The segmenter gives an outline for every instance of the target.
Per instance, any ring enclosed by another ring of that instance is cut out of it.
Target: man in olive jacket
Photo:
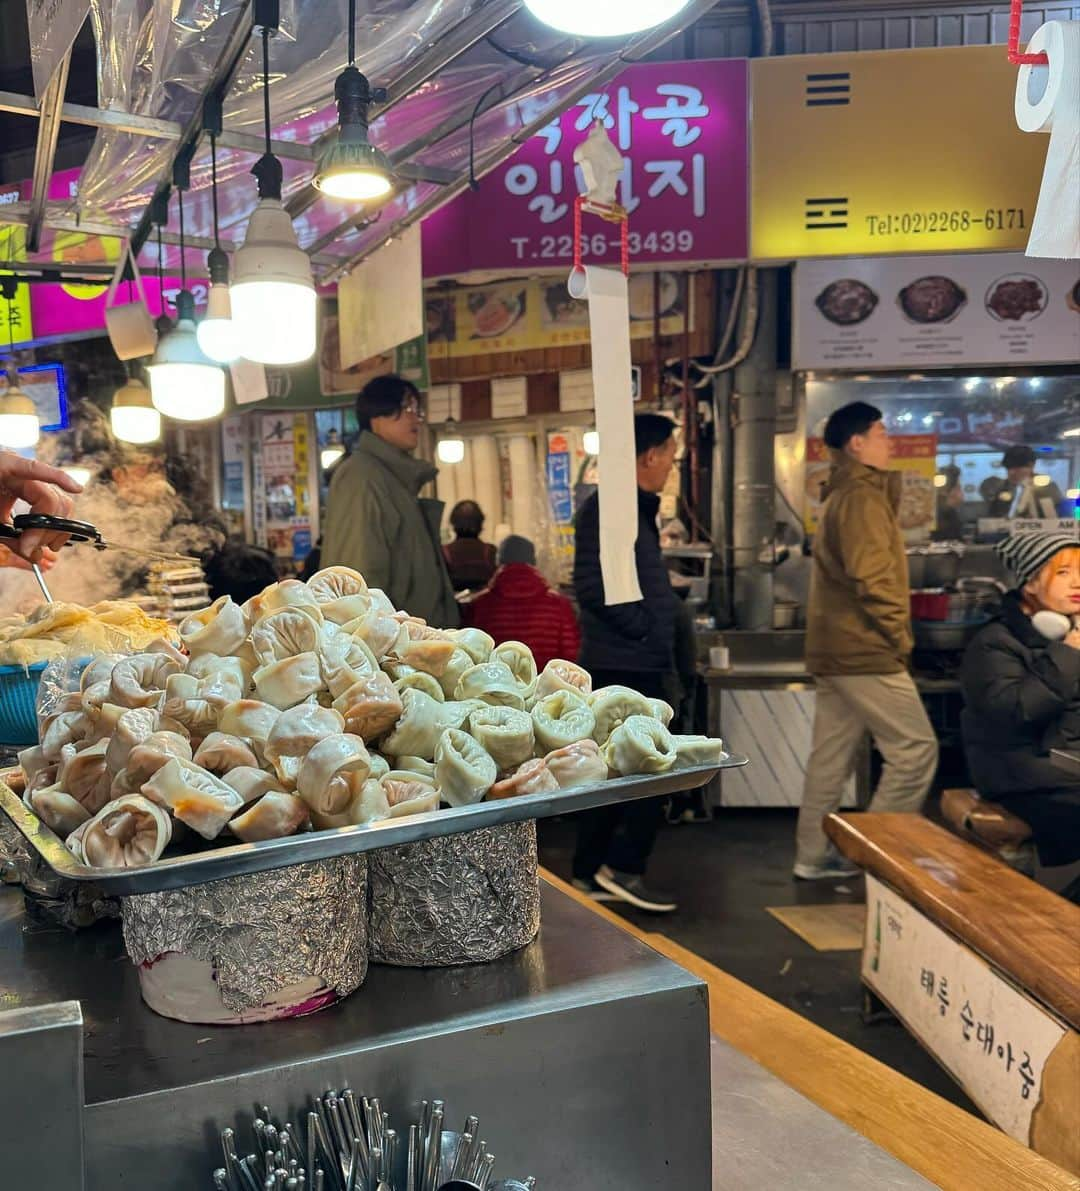
[[[823,819],[838,808],[846,782],[852,776],[857,748],[868,731],[884,760],[884,769],[869,809],[876,812],[919,811],[934,777],[938,750],[934,733],[908,669],[912,647],[907,559],[896,513],[901,476],[888,470],[891,444],[879,410],[860,401],[839,409],[829,419],[823,436],[834,460],[815,540],[806,639],[807,669],[815,676],[816,705],[813,737],[797,831],[796,877],[811,880],[851,875],[857,870],[832,851],[822,828]]]
[[[397,376],[381,376],[368,383],[357,398],[357,415],[361,433],[354,451],[335,468],[330,488],[328,511],[323,534],[321,566],[350,566],[361,573],[370,587],[381,588],[396,606],[438,628],[457,627],[461,620],[442,552],[439,531],[444,502],[418,496],[423,487],[435,479],[438,470],[428,461],[414,457],[422,416],[418,391],[409,381]]]

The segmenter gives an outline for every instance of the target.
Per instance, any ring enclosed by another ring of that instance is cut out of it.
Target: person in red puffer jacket
[[[462,609],[465,623],[489,633],[497,644],[510,640],[522,641],[532,650],[539,671],[554,657],[575,661],[580,648],[580,633],[573,607],[569,599],[552,590],[536,566],[536,554],[532,541],[517,535],[510,535],[501,543],[498,553],[499,568],[488,587]]]

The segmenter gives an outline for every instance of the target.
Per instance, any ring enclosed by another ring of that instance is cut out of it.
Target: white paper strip
[[[536,473],[536,457],[533,441],[528,435],[515,435],[509,440],[509,460],[511,491],[511,521],[513,533],[535,541]]]
[[[238,405],[248,404],[266,399],[269,395],[265,365],[242,358],[230,364],[229,369],[234,399]]]
[[[342,280],[338,287],[340,368],[344,370],[424,334],[420,228],[418,224],[380,249]]]
[[[620,271],[588,266],[572,272],[568,286],[572,298],[588,297],[596,428],[600,438],[598,469],[600,556],[606,605],[641,601],[634,549],[637,536],[637,492],[627,278]]]
[[[472,438],[472,453],[474,490],[472,494],[460,491],[459,499],[471,495],[480,506],[485,518],[486,529],[489,534],[503,520],[501,475],[497,447],[493,436],[485,435]]]

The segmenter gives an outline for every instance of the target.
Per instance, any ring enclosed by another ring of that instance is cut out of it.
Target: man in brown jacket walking
[[[823,433],[833,461],[814,547],[806,646],[807,668],[815,676],[816,704],[812,747],[798,823],[795,877],[810,880],[848,876],[857,871],[832,850],[822,828],[822,820],[838,807],[864,733],[869,732],[884,761],[884,769],[869,809],[878,812],[918,812],[934,778],[938,752],[936,738],[908,669],[913,644],[910,620],[910,596],[904,544],[896,514],[901,474],[889,471],[890,443],[879,409],[857,401],[834,412]]]

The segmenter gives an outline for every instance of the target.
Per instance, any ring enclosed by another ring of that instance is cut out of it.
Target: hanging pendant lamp
[[[244,244],[235,254],[231,291],[232,315],[242,356],[257,362],[276,365],[296,363],[309,359],[315,352],[317,333],[317,299],[309,259],[299,245],[292,222],[281,201],[282,166],[271,150],[268,49],[270,29],[262,27],[265,152],[252,169],[257,181],[260,200],[249,222]]]
[[[125,384],[115,391],[110,417],[113,434],[121,441],[137,444],[156,442],[161,436],[161,415],[153,404],[150,392],[142,381],[134,377],[129,377]]]
[[[464,441],[457,432],[457,424],[455,419],[451,416],[445,421],[443,435],[437,443],[436,454],[439,461],[448,464],[456,464],[464,461],[465,449]]]
[[[386,155],[369,141],[368,109],[374,97],[367,78],[355,67],[356,0],[349,1],[348,65],[335,82],[335,99],[338,109],[338,133],[320,154],[313,182],[314,187],[331,197],[360,201],[370,201],[387,196],[393,188],[392,168]]]
[[[674,17],[686,7],[688,0],[525,0],[525,7],[543,23],[557,30],[577,36],[595,38],[622,36],[655,27]]]
[[[148,367],[152,403],[161,414],[181,421],[203,421],[222,414],[225,404],[225,376],[223,370],[207,357],[198,343],[194,312],[194,299],[186,287],[186,269],[184,250],[183,189],[178,189],[180,228],[181,289],[176,299],[177,319],[175,326],[160,338],[151,363]]]
[[[14,358],[12,319],[12,304],[17,292],[17,279],[13,276],[5,276],[0,281],[0,292],[7,302],[7,319],[9,343],[9,350],[12,356],[6,371],[7,388],[0,396],[0,445],[15,449],[24,449],[34,446],[40,439],[40,419],[32,399],[22,391],[18,384]]]
[[[197,328],[197,338],[200,347],[210,359],[223,364],[232,363],[240,354],[235,325],[232,320],[228,258],[220,246],[216,165],[216,133],[211,132],[211,161],[213,222],[215,245],[208,255],[207,261],[210,283],[206,313]]]

